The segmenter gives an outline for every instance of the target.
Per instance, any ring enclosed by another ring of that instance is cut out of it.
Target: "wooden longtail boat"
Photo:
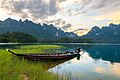
[[[81,55],[79,54],[81,50],[80,49],[79,47],[78,49],[75,50],[77,51],[71,52],[58,53],[50,54],[19,54],[15,53],[8,49],[6,50],[9,52],[17,56],[21,57],[32,60],[57,60],[62,59],[73,58]]]

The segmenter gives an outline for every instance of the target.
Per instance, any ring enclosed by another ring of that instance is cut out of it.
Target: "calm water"
[[[59,75],[60,76],[64,76],[69,78],[69,80],[120,80],[120,44],[76,44],[73,43],[69,44],[56,44],[58,45],[62,45],[66,47],[66,48],[58,50],[57,52],[66,51],[72,51],[78,47],[82,48],[85,52],[81,57],[80,55],[80,60],[76,60],[78,59],[76,58],[66,61],[60,61],[57,65],[56,63],[53,67],[49,67],[48,71]],[[24,44],[19,44],[15,45],[11,44],[5,45],[1,44],[3,45],[0,45],[0,49],[1,48],[13,47],[22,45]],[[52,64],[54,64],[53,62]]]
[[[77,47],[81,47],[85,52],[85,54],[80,57],[80,60],[78,60],[75,58],[71,60],[65,62],[54,67],[49,69],[48,71],[55,73],[59,75],[66,76],[70,78],[68,79],[75,80],[120,80],[120,45],[118,44],[63,44],[61,45],[67,46],[67,50],[73,50]]]

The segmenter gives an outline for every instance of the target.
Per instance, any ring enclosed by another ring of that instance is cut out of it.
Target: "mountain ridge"
[[[59,28],[59,29],[54,26],[55,25],[50,24],[50,25],[43,23],[43,24],[42,26],[39,22],[38,24],[28,20],[29,19],[27,19],[23,21],[20,19],[19,21],[9,18],[5,19],[4,21],[0,21],[0,34],[7,32],[22,32],[30,34],[40,39],[55,39],[67,37],[72,38],[76,38],[78,37],[77,34],[76,34],[72,32],[65,32]]]
[[[38,24],[28,20],[29,19],[27,19],[23,21],[20,19],[19,21],[9,18],[5,19],[7,20],[1,21],[0,22],[0,34],[8,32],[22,32],[27,33],[37,38],[42,40],[47,39],[51,39],[51,40],[63,38],[67,37],[68,38],[89,38],[93,40],[95,42],[120,42],[120,24],[114,24],[112,23],[107,26],[102,26],[104,27],[100,28],[97,26],[92,27],[92,29],[85,35],[81,36],[81,37],[76,34],[72,32],[65,32],[59,28],[57,28],[53,25],[51,24],[49,25],[45,23],[42,24],[38,23]]]
[[[108,26],[104,26],[100,29],[98,26],[94,26],[87,34],[82,36],[84,38],[90,38],[94,40],[96,42],[120,42],[120,24],[114,24],[112,23]]]

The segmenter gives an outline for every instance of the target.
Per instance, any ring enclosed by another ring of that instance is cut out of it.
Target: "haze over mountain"
[[[98,26],[95,26],[85,35],[81,37],[87,38],[90,38],[94,40],[96,42],[120,42],[120,24],[116,25],[118,24],[114,24],[112,23],[108,26],[104,26],[100,29]]]
[[[44,23],[43,25],[34,23],[31,21],[30,22],[27,18],[25,21],[23,21],[20,19],[19,21],[11,19],[12,18],[7,18],[6,20],[2,21],[0,21],[0,35],[1,33],[10,32],[21,32],[28,33],[40,39],[55,39],[67,37],[72,38],[77,38],[78,36],[72,32],[65,32],[60,29],[57,28],[52,25],[53,24],[48,25]]]

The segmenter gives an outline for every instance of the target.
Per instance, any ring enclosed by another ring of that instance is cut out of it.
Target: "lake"
[[[56,45],[61,45],[67,47],[55,51],[58,52],[71,51],[75,50],[78,46],[79,47],[85,52],[83,55],[81,55],[79,60],[76,58],[70,59],[72,60],[62,61],[58,63],[53,66],[48,68],[48,72],[51,72],[60,76],[67,77],[68,79],[69,80],[120,80],[120,44],[102,44],[104,43],[98,44],[90,44],[74,43],[56,43]],[[24,44],[0,44],[0,48],[5,48],[14,47],[22,45],[26,45]],[[84,52],[79,53],[82,54]],[[53,64],[55,63],[50,63]]]

